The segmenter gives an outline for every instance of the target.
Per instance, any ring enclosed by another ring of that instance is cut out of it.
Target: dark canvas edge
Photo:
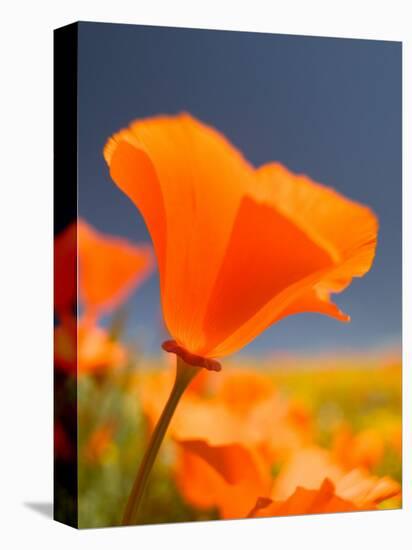
[[[78,56],[78,24],[74,23],[54,31],[53,66],[53,138],[54,160],[53,170],[54,190],[53,208],[54,238],[77,219],[77,202],[78,198],[77,183],[77,78]],[[63,424],[70,429],[73,455],[68,461],[58,457],[55,434],[54,449],[54,499],[53,514],[54,520],[76,528],[78,527],[78,479],[77,442],[78,438],[77,405],[77,375],[71,374],[71,390],[70,406],[61,403],[61,388],[70,375],[63,375],[54,364],[54,428]],[[77,272],[76,263],[68,269],[68,277],[74,279],[73,283],[77,289]],[[63,282],[54,279],[54,288]],[[77,320],[77,304],[75,304],[75,316]],[[77,340],[74,347],[77,353]]]

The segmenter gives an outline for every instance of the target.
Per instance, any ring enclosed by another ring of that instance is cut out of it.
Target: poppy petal
[[[350,316],[341,311],[337,305],[329,300],[329,296],[327,292],[324,296],[318,289],[314,288],[299,296],[293,301],[277,316],[276,321],[277,322],[287,316],[304,312],[313,313],[320,313],[331,317],[343,322],[350,322]]]
[[[333,316],[343,321],[349,320],[348,316],[339,311],[337,307],[329,301],[329,294],[345,289],[353,278],[364,275],[370,268],[375,253],[378,227],[376,216],[367,208],[347,199],[336,192],[312,181],[304,176],[296,176],[279,165],[267,165],[258,170],[262,185],[257,188],[257,197],[268,202],[273,208],[279,210],[309,237],[320,246],[332,261],[329,265],[320,265],[318,270],[301,277],[296,281],[291,278],[289,285],[273,296],[252,316],[212,350],[210,354],[217,357],[237,351],[269,326],[287,315],[302,312],[318,312]],[[290,255],[296,254],[296,249],[291,246]]]
[[[135,122],[130,128],[115,135],[106,146],[105,155],[114,181],[131,199],[142,213],[154,241],[159,263],[163,308],[166,325],[176,341],[195,355],[202,346],[204,338],[201,324],[217,272],[224,256],[240,201],[247,189],[253,185],[254,170],[220,133],[194,119],[189,115],[183,114],[175,117],[161,116]]]
[[[136,246],[125,239],[101,234],[84,221],[79,219],[78,224],[79,274],[79,291],[86,313],[91,316],[110,311],[115,307],[147,276],[153,265],[151,247],[147,245]]]
[[[201,508],[215,506],[219,511],[222,518],[244,518],[252,507],[257,495],[268,493],[271,485],[271,479],[269,473],[264,470],[257,454],[250,449],[237,445],[211,446],[201,441],[179,441],[181,452],[176,471],[176,481],[182,493],[190,503]]]
[[[365,470],[357,469],[345,471],[334,461],[328,451],[314,447],[308,448],[295,452],[275,480],[272,495],[275,500],[286,500],[299,486],[313,490],[318,489],[327,477],[334,483],[336,490],[336,495],[345,500],[350,502],[359,507],[374,507],[383,500],[400,494],[400,485],[395,481],[387,477],[378,478],[370,474]]]
[[[363,509],[356,506],[352,503],[341,498],[336,495],[334,484],[327,478],[318,490],[309,490],[299,486],[292,495],[286,501],[272,501],[266,498],[259,498],[254,507],[247,517],[268,517],[307,514],[330,513],[356,511]]]
[[[221,475],[226,482],[230,484],[235,484],[243,480],[248,479],[256,484],[256,487],[264,486],[267,488],[269,478],[265,474],[264,465],[260,463],[258,455],[243,445],[235,443],[227,445],[211,445],[203,440],[177,440],[181,447],[190,452],[196,454],[204,460]]]
[[[219,272],[204,321],[204,330],[207,336],[208,348],[201,349],[200,354],[213,355],[213,348],[254,317],[269,301],[293,284],[304,279],[310,275],[329,268],[333,265],[330,255],[316,243],[299,227],[288,219],[269,204],[259,202],[250,197],[245,197],[240,206],[233,228],[227,251]]]

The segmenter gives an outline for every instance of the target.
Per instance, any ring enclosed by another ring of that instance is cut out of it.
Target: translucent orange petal
[[[105,154],[113,180],[131,199],[142,213],[153,239],[158,258],[164,317],[169,330],[178,343],[194,354],[205,345],[202,332],[202,321],[215,279],[225,253],[233,224],[242,196],[253,181],[253,170],[233,147],[216,131],[185,114],[174,117],[161,116],[136,122],[127,129],[116,134],[106,145]]]
[[[184,499],[191,505],[200,509],[210,509],[218,506],[219,494],[224,494],[226,486],[227,485],[218,473],[203,460],[191,452],[186,452],[182,449],[178,456],[174,471],[174,478],[177,486]]]
[[[101,234],[82,220],[78,220],[79,279],[79,293],[87,314],[99,314],[110,311],[125,299],[130,292],[147,277],[153,266],[151,247],[147,245],[134,245],[125,239]]]
[[[309,490],[299,486],[292,495],[286,501],[272,501],[266,498],[259,498],[256,504],[247,517],[266,517],[308,514],[328,513],[358,511],[363,508],[356,507],[352,502],[346,501],[336,495],[333,483],[330,480],[326,479],[318,490]]]
[[[314,242],[302,229],[286,218],[271,205],[258,202],[252,198],[245,197],[240,206],[234,225],[224,260],[220,268],[203,324],[208,346],[198,353],[203,354],[219,355],[213,348],[219,348],[219,344],[254,317],[270,300],[295,283],[313,274],[329,268],[333,265],[329,254]],[[245,341],[239,348],[249,342]]]
[[[336,263],[345,258],[349,258],[354,254],[358,255],[361,250],[369,253],[362,257],[363,262],[359,261],[356,272],[351,276],[361,276],[369,270],[374,257],[374,252],[376,243],[377,223],[376,217],[370,209],[345,197],[332,189],[315,182],[305,175],[296,175],[279,163],[272,163],[262,166],[258,171],[258,176],[262,183],[259,189],[261,193],[261,198],[273,204],[276,208],[300,227],[325,249],[330,253]]]
[[[345,470],[338,465],[327,451],[319,448],[314,447],[300,450],[292,456],[275,481],[272,494],[274,500],[286,500],[299,486],[313,490],[319,489],[326,478],[334,483],[336,490],[336,495],[343,499],[348,501],[359,507],[374,507],[383,500],[400,494],[400,487],[397,482],[387,477],[378,478],[361,469]]]
[[[387,476],[380,478],[368,474],[365,470],[359,469],[354,469],[349,472],[336,481],[336,490],[338,494],[344,498],[352,501],[360,506],[376,505],[385,500],[396,496],[400,496],[401,490],[399,483]]]
[[[221,445],[217,446],[211,445],[202,440],[196,440],[181,440],[177,442],[187,451],[196,454],[204,460],[220,474],[227,483],[231,484],[235,484],[243,480],[247,479],[259,486],[263,483],[267,487],[268,478],[265,474],[264,468],[259,459],[256,453],[240,444]]]
[[[257,454],[250,449],[240,445],[212,446],[200,441],[179,442],[183,451],[176,472],[176,480],[179,487],[186,499],[195,506],[206,507],[217,507],[222,518],[240,518],[245,516],[254,504],[258,495],[268,493],[271,485],[270,472],[266,472]],[[203,494],[206,489],[207,495]]]
[[[349,320],[348,316],[340,311],[329,299],[329,293],[342,291],[351,281],[353,277],[362,276],[369,270],[375,253],[378,226],[376,216],[367,208],[347,199],[336,192],[312,181],[304,176],[296,176],[280,165],[263,166],[257,173],[260,185],[256,187],[256,199],[264,202],[280,212],[297,227],[306,232],[307,237],[323,249],[331,260],[329,265],[319,265],[319,269],[303,275],[296,280],[290,279],[290,283],[269,299],[262,307],[227,338],[216,346],[211,352],[213,356],[222,356],[233,352],[244,346],[266,328],[287,315],[303,312],[317,312],[329,315],[343,321]],[[291,246],[290,253],[296,250]]]
[[[133,141],[133,134],[128,131],[123,131],[111,138],[105,148],[104,152],[105,158],[109,165],[111,177],[120,188],[132,201],[139,209],[145,221],[152,239],[156,254],[161,282],[164,280],[165,273],[166,237],[166,224],[163,198],[155,169],[147,154],[139,147],[134,146],[129,142]]]
[[[304,293],[298,295],[298,297],[294,300],[277,315],[276,322],[288,316],[304,312],[307,313],[320,313],[331,317],[343,322],[350,322],[350,316],[341,311],[337,305],[330,301],[328,295],[323,294],[315,288],[311,288]]]

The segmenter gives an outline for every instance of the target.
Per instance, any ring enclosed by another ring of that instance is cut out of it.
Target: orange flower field
[[[138,121],[109,139],[103,151],[111,179],[141,213],[154,247],[99,231],[80,218],[55,239],[55,436],[56,464],[64,471],[65,465],[76,464],[79,527],[90,527],[219,519],[234,519],[387,509],[401,507],[401,350],[385,347],[354,352],[338,350],[314,354],[251,353],[243,349],[271,325],[301,313],[322,314],[346,324],[351,317],[334,303],[331,295],[345,291],[356,278],[365,277],[373,265],[378,239],[378,219],[370,208],[275,162],[254,168],[222,134],[187,114],[160,116]],[[128,299],[158,269],[161,307],[168,338],[150,355],[139,347],[139,334],[128,331]],[[72,506],[65,485],[60,486],[60,501]]]
[[[395,508],[401,506],[401,368],[397,354],[371,354],[362,356],[306,358],[302,357],[231,361],[220,373],[204,371],[190,386],[180,403],[157,461],[145,497],[141,523],[150,523],[256,517]],[[84,527],[119,524],[136,468],[173,383],[173,370],[167,355],[154,362],[141,361],[131,354],[121,368],[109,365],[99,376],[87,374],[79,378],[79,489],[79,515]]]

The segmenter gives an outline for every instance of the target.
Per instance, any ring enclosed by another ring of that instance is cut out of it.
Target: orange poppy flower
[[[344,470],[333,461],[326,450],[315,448],[301,449],[283,466],[278,476],[272,479],[270,470],[257,451],[241,444],[222,446],[212,445],[204,441],[193,440],[180,442],[182,448],[176,470],[175,477],[177,485],[187,502],[200,509],[216,508],[223,519],[234,518],[364,510],[374,510],[380,502],[400,495],[400,485],[389,477],[377,478],[360,469]]]
[[[95,372],[109,368],[113,369],[124,365],[127,358],[127,354],[125,349],[122,345],[111,338],[109,333],[104,329],[86,320],[81,320],[76,324],[74,318],[67,318],[59,325],[54,329],[54,359],[55,363],[59,368],[68,372],[82,374]]]
[[[362,467],[367,469],[371,469],[377,466],[383,458],[385,450],[385,441],[383,435],[377,429],[369,428],[354,434],[349,426],[344,423],[336,432],[332,444],[333,453],[337,461],[347,468]]]
[[[301,414],[295,419],[295,408],[293,402],[288,402],[279,395],[270,378],[253,370],[239,369],[227,369],[218,378],[210,377],[210,373],[203,371],[201,385],[196,385],[196,377],[182,399],[170,426],[169,434],[177,445],[176,461],[173,468],[175,480],[182,494],[189,503],[201,509],[217,508],[223,518],[246,517],[260,495],[270,495],[272,484],[271,466],[275,461],[286,458],[295,450],[300,448],[310,437],[306,421],[302,427]],[[153,429],[173,382],[172,370],[158,373],[140,373],[137,380],[137,389],[142,407]]]
[[[268,509],[261,507],[252,514],[258,516],[374,509],[380,502],[400,493],[400,485],[388,477],[377,478],[351,464],[340,463],[334,453],[315,447],[307,447],[313,439],[309,414],[302,407],[280,396],[268,376],[251,370],[228,369],[216,378],[205,372],[201,385],[188,388],[171,423],[169,433],[178,446],[173,472],[177,486],[187,502],[199,509],[217,509],[222,518],[240,518],[248,515],[262,496]],[[153,428],[173,383],[172,371],[140,374],[137,385],[143,409]],[[274,478],[273,465],[279,473]],[[334,489],[326,491],[325,485]]]
[[[54,243],[55,289],[55,308],[60,318],[60,323],[54,330],[55,350],[55,365],[70,372],[88,373],[109,367],[117,367],[125,363],[126,351],[122,345],[112,339],[107,331],[96,324],[97,318],[104,313],[109,313],[125,299],[136,286],[140,285],[150,273],[153,267],[151,247],[147,245],[136,245],[123,238],[101,234],[83,220],[79,220],[57,236]],[[71,311],[76,301],[76,255],[79,263],[78,291],[83,309],[81,318],[77,322]]]
[[[83,450],[84,457],[87,462],[91,464],[95,464],[101,462],[110,451],[113,441],[113,437],[115,429],[114,425],[111,423],[106,423],[94,430],[88,439]]]
[[[203,378],[201,386],[196,386],[196,377],[181,399],[180,404],[170,424],[169,435],[180,443],[192,440],[202,440],[213,446],[222,446],[240,443],[244,446],[258,450],[269,466],[277,460],[284,460],[289,454],[310,441],[312,433],[307,421],[302,424],[301,418],[295,416],[295,403],[291,400],[286,400],[279,394],[268,377],[255,371],[243,369],[227,369],[217,378]],[[136,386],[142,408],[149,422],[152,429],[158,419],[173,383],[173,374],[171,369],[157,373],[139,374]]]
[[[387,476],[380,478],[371,475],[363,468],[345,469],[335,461],[329,452],[317,447],[309,447],[297,451],[284,466],[274,482],[271,497],[275,500],[284,500],[291,496],[299,486],[312,490],[316,490],[320,488],[325,480],[329,479],[334,485],[337,496],[352,503],[356,506],[363,509],[367,508],[374,509],[381,501],[400,495],[401,487],[397,482]]]
[[[153,266],[151,247],[147,245],[136,245],[123,238],[103,234],[97,231],[84,221],[79,219],[78,224],[79,283],[79,292],[82,303],[88,315],[107,313],[124,301],[134,288],[141,284],[151,271]]]
[[[374,257],[377,234],[377,219],[369,209],[301,175],[295,175],[280,164],[270,163],[255,170],[219,132],[201,123],[186,113],[174,117],[160,116],[138,121],[113,136],[106,145],[104,153],[113,180],[141,211],[151,235],[158,261],[164,319],[174,341],[166,344],[165,349],[181,354],[186,362],[218,370],[220,365],[213,360],[241,349],[270,325],[289,315],[302,312],[320,312],[346,322],[350,318],[330,301],[330,293],[344,290],[354,277],[363,276],[370,268]]]
[[[141,284],[153,269],[153,261],[151,247],[145,244],[136,245],[126,239],[100,233],[83,220],[79,219],[55,238],[54,247],[55,299],[55,307],[59,314],[69,314],[76,300],[76,254],[78,258],[79,270],[79,295],[87,317],[92,317],[110,312],[123,301],[133,289]]]

